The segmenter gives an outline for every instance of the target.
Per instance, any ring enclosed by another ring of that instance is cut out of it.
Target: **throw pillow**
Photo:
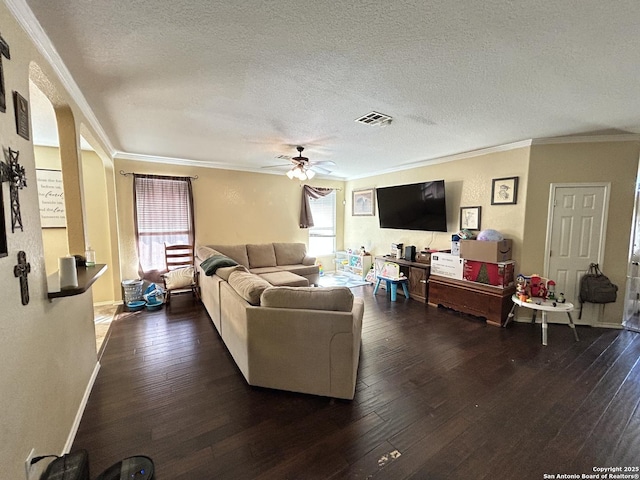
[[[189,286],[193,283],[194,273],[194,268],[190,266],[176,269],[168,272],[164,274],[165,287],[168,289],[175,289],[184,288]]]
[[[226,256],[222,255],[213,255],[203,261],[200,265],[207,276],[215,274],[217,269],[223,267],[228,267],[238,265],[236,261]]]

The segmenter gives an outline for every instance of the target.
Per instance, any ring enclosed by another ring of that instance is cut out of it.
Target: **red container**
[[[463,276],[465,280],[472,281],[489,285],[505,288],[514,284],[514,273],[515,261],[493,263],[464,259]]]

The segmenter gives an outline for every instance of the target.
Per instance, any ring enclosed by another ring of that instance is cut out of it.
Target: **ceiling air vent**
[[[392,121],[392,117],[378,112],[373,111],[369,113],[360,117],[355,120],[356,122],[368,125],[377,126],[385,126],[389,125]]]

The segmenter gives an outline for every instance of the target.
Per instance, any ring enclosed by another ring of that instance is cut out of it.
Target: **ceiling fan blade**
[[[329,166],[336,166],[338,165],[334,162],[329,160],[325,161],[309,161],[310,165]]]
[[[289,169],[292,165],[292,163],[287,163],[289,164],[282,164],[265,166],[259,167],[263,169],[279,168],[288,167]]]
[[[319,166],[316,164],[317,165],[312,165],[308,168],[311,170],[313,170],[320,173],[326,174],[330,174],[332,171],[323,167]]]

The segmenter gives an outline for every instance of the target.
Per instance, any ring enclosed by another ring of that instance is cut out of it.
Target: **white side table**
[[[555,302],[555,307],[553,301],[547,300],[543,300],[539,298],[534,299],[533,302],[524,302],[520,300],[516,294],[512,295],[513,306],[504,324],[505,328],[514,315],[517,306],[527,308],[533,310],[532,323],[535,322],[537,311],[542,311],[542,344],[547,346],[547,331],[548,327],[547,322],[547,312],[566,313],[569,319],[569,325],[573,330],[576,341],[579,341],[578,335],[573,322],[570,312],[574,310],[574,306],[571,302],[561,303]]]

